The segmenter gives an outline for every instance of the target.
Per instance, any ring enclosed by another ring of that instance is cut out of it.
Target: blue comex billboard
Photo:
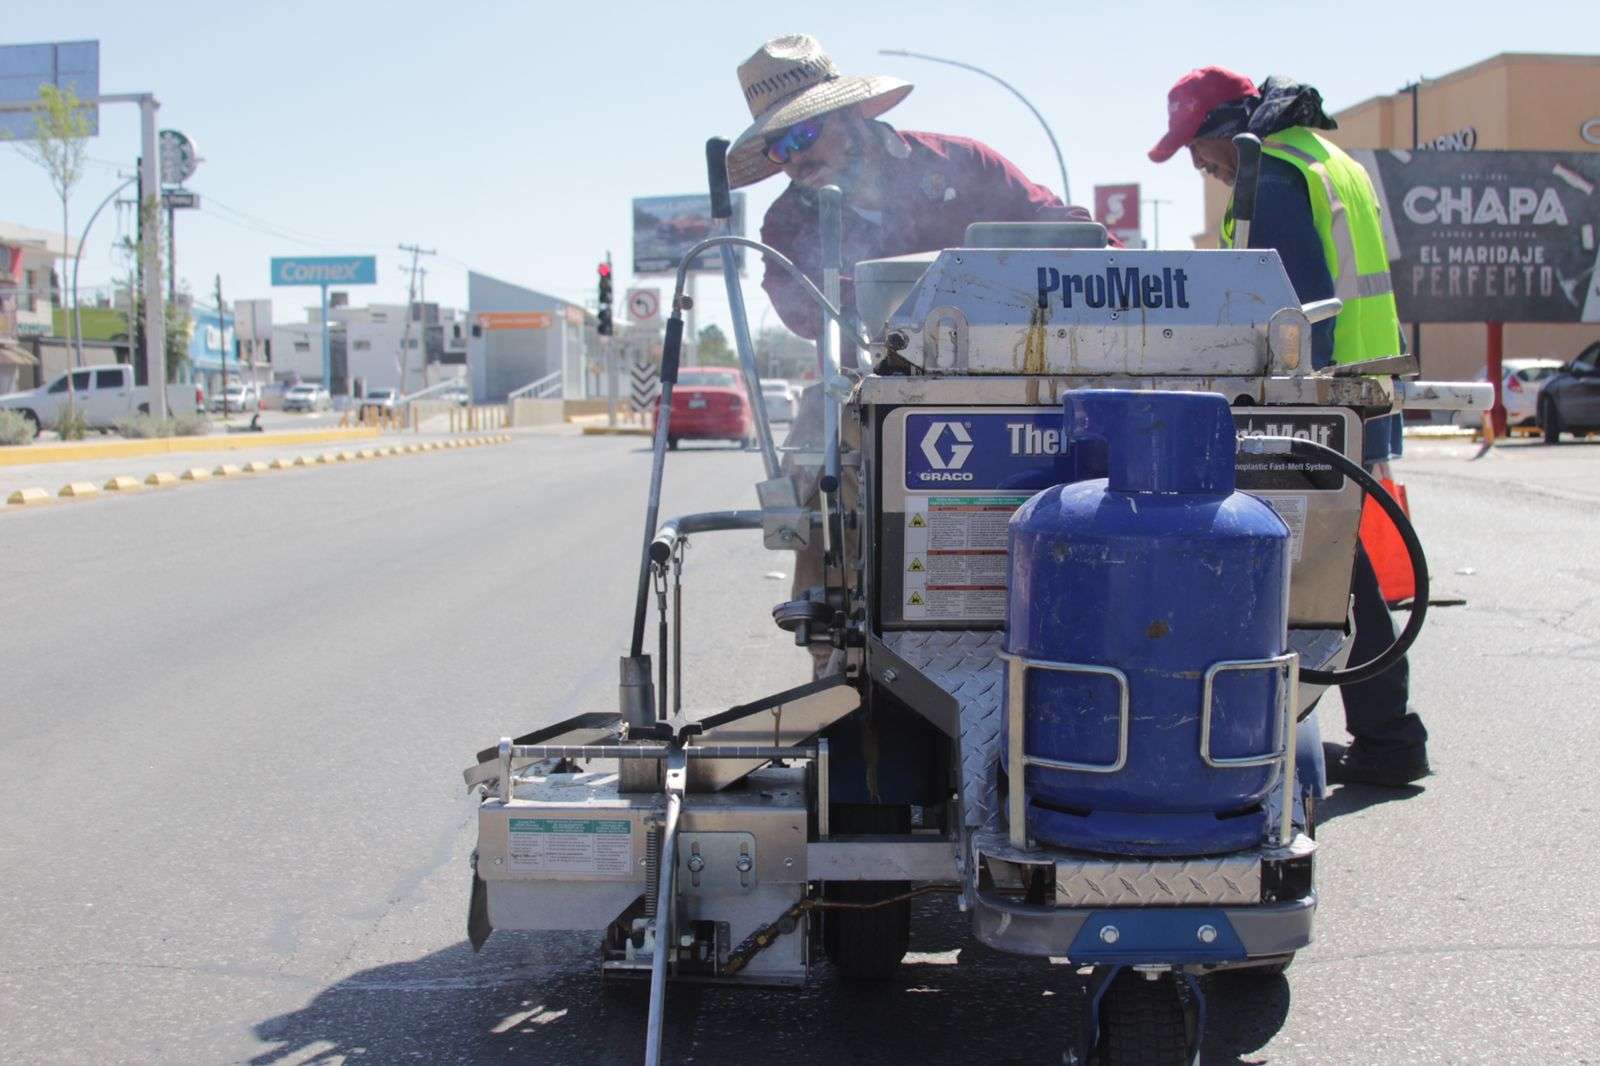
[[[271,261],[271,284],[275,286],[323,286],[372,284],[376,283],[376,260],[374,256],[318,256],[314,257],[274,257]]]

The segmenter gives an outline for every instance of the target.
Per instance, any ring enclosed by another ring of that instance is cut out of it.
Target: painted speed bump
[[[271,468],[266,461],[255,460],[243,464],[242,469],[243,473],[249,473],[254,474],[268,471]]]
[[[278,457],[271,461],[268,465],[270,469],[277,470],[289,469],[294,465],[294,461],[284,457]]]
[[[310,457],[304,455],[300,455],[295,458],[292,465],[296,467],[304,467],[312,465],[316,460]]]
[[[347,450],[337,452],[336,459],[340,462],[346,462],[354,460],[357,454]]]
[[[176,485],[178,479],[177,476],[169,472],[152,472],[145,480],[145,485],[156,487],[168,487]]]
[[[211,471],[205,468],[197,467],[193,467],[188,469],[180,476],[181,480],[195,482],[207,480],[211,479],[212,475]]]
[[[52,498],[48,492],[41,488],[26,488],[13,491],[7,499],[7,505],[24,506],[30,506],[44,504],[50,502]]]
[[[329,451],[319,454],[315,461],[320,464],[328,464],[338,462],[338,453]]]
[[[99,486],[91,482],[68,482],[59,490],[58,495],[64,498],[84,498],[99,495],[101,491]]]
[[[115,476],[106,481],[103,487],[106,492],[137,492],[143,487],[138,480],[129,476]]]

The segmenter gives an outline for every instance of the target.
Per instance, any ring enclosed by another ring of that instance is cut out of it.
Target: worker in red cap
[[[1263,142],[1250,247],[1275,249],[1301,302],[1337,297],[1343,302],[1338,317],[1312,326],[1313,367],[1363,362],[1402,354],[1402,341],[1383,235],[1380,203],[1365,169],[1318,131],[1336,129],[1314,87],[1272,76],[1258,86],[1242,75],[1212,65],[1184,75],[1168,94],[1168,131],[1149,152],[1150,160],[1161,163],[1186,146],[1197,169],[1232,186],[1237,177],[1238,157],[1232,137],[1251,132]],[[1409,710],[1409,666],[1404,658],[1380,676],[1341,689],[1351,743],[1329,775],[1337,780],[1394,786],[1407,785],[1427,775],[1426,730],[1419,716]],[[1358,546],[1352,583],[1356,632],[1350,661],[1363,663],[1382,653],[1394,640],[1395,630],[1370,560]],[[1393,419],[1388,417],[1367,423],[1362,459],[1371,464],[1392,455]],[[1218,234],[1221,248],[1234,247],[1234,221],[1231,201]]]

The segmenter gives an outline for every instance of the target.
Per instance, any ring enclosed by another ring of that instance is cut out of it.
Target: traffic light
[[[613,335],[614,329],[612,308],[613,300],[613,291],[612,268],[609,260],[598,264],[598,333],[603,336]]]

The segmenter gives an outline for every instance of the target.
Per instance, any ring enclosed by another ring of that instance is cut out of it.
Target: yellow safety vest
[[[1263,141],[1263,152],[1296,167],[1306,182],[1314,222],[1322,242],[1326,263],[1342,308],[1334,323],[1334,363],[1361,362],[1400,354],[1400,330],[1381,219],[1381,208],[1367,172],[1340,148],[1306,127],[1294,127],[1272,135]],[[1233,247],[1234,218],[1231,201],[1221,225],[1220,247]]]

